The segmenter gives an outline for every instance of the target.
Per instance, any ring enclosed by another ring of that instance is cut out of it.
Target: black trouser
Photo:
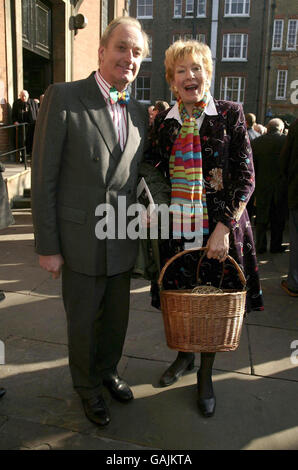
[[[109,277],[103,276],[88,276],[71,270],[63,264],[62,279],[62,285],[64,305],[66,311],[68,330],[69,364],[74,387],[82,398],[90,398],[101,392],[102,386],[102,380],[107,373],[115,369],[121,357],[128,323],[130,290],[130,271]]]
[[[266,234],[269,223],[270,225],[270,250],[277,251],[281,248],[284,228],[285,224],[286,214],[284,207],[280,205],[275,203],[274,199],[272,199],[270,209],[269,218],[269,222],[263,222],[257,211],[256,230],[256,248],[257,252],[265,252],[267,249],[267,236]]]

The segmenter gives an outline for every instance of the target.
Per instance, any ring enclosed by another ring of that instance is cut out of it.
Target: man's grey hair
[[[142,34],[144,42],[144,49],[142,54],[143,58],[147,56],[149,52],[149,41],[148,36],[142,28],[141,24],[136,18],[128,16],[123,16],[116,18],[112,21],[111,21],[105,30],[100,40],[100,46],[107,47],[108,42],[114,31],[117,26],[122,24],[127,25],[133,26],[139,30]]]
[[[270,133],[278,131],[281,133],[284,131],[285,124],[284,123],[281,119],[277,118],[274,118],[269,121],[267,125],[267,129],[268,133]]]

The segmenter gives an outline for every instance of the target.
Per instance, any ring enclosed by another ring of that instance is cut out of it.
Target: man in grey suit
[[[110,420],[110,413],[102,394],[104,384],[116,399],[126,403],[133,398],[132,390],[117,374],[117,365],[121,357],[128,321],[131,271],[137,255],[138,241],[123,235],[123,230],[127,228],[129,221],[125,213],[124,226],[120,227],[114,238],[99,239],[94,231],[98,220],[96,209],[106,203],[114,208],[116,222],[124,213],[118,214],[118,200],[124,198],[127,207],[136,202],[136,190],[139,165],[142,159],[147,127],[147,109],[135,100],[121,94],[136,77],[142,60],[148,53],[148,39],[136,18],[122,17],[113,21],[102,36],[99,51],[99,70],[86,79],[70,83],[62,83],[51,85],[45,94],[37,121],[32,162],[32,209],[37,251],[41,267],[52,273],[56,279],[62,270],[62,290],[68,328],[69,361],[74,387],[81,397],[85,413],[90,420],[100,425],[106,425]]]

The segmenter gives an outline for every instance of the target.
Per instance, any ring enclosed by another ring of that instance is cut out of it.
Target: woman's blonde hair
[[[121,24],[133,26],[139,30],[142,34],[144,42],[143,58],[147,56],[149,52],[149,45],[148,36],[142,28],[141,24],[136,18],[128,16],[123,16],[116,18],[112,21],[111,21],[105,30],[100,40],[100,46],[106,47],[116,27]]]
[[[178,40],[171,45],[165,52],[165,61],[164,61],[166,72],[166,79],[170,86],[171,90],[175,93],[175,89],[171,86],[174,79],[175,68],[177,61],[182,60],[186,57],[190,56],[194,57],[196,55],[201,56],[204,68],[207,74],[209,85],[210,87],[211,81],[213,68],[212,55],[210,48],[206,44],[193,40],[186,41]]]

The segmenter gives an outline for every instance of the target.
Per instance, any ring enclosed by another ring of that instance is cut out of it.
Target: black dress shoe
[[[3,291],[1,289],[0,292],[0,301],[4,300],[5,299],[5,295]]]
[[[198,398],[198,407],[201,413],[204,417],[211,417],[214,415],[216,404],[216,399],[214,395],[213,397],[209,398]]]
[[[102,396],[98,396],[90,399],[82,399],[83,408],[88,419],[92,422],[97,424],[101,426],[107,425],[110,421],[110,415],[109,410]]]
[[[194,359],[195,357],[193,353],[187,353],[179,352],[177,357],[175,361],[171,365],[164,373],[161,377],[159,383],[160,386],[165,387],[170,385],[174,383],[188,370],[192,370],[194,367]]]
[[[103,383],[108,389],[114,398],[122,402],[127,402],[133,399],[133,394],[130,388],[126,382],[122,379],[121,379],[117,373],[113,373],[115,374],[111,374],[104,379]]]
[[[5,395],[6,391],[4,388],[0,387],[0,398],[1,398]]]

